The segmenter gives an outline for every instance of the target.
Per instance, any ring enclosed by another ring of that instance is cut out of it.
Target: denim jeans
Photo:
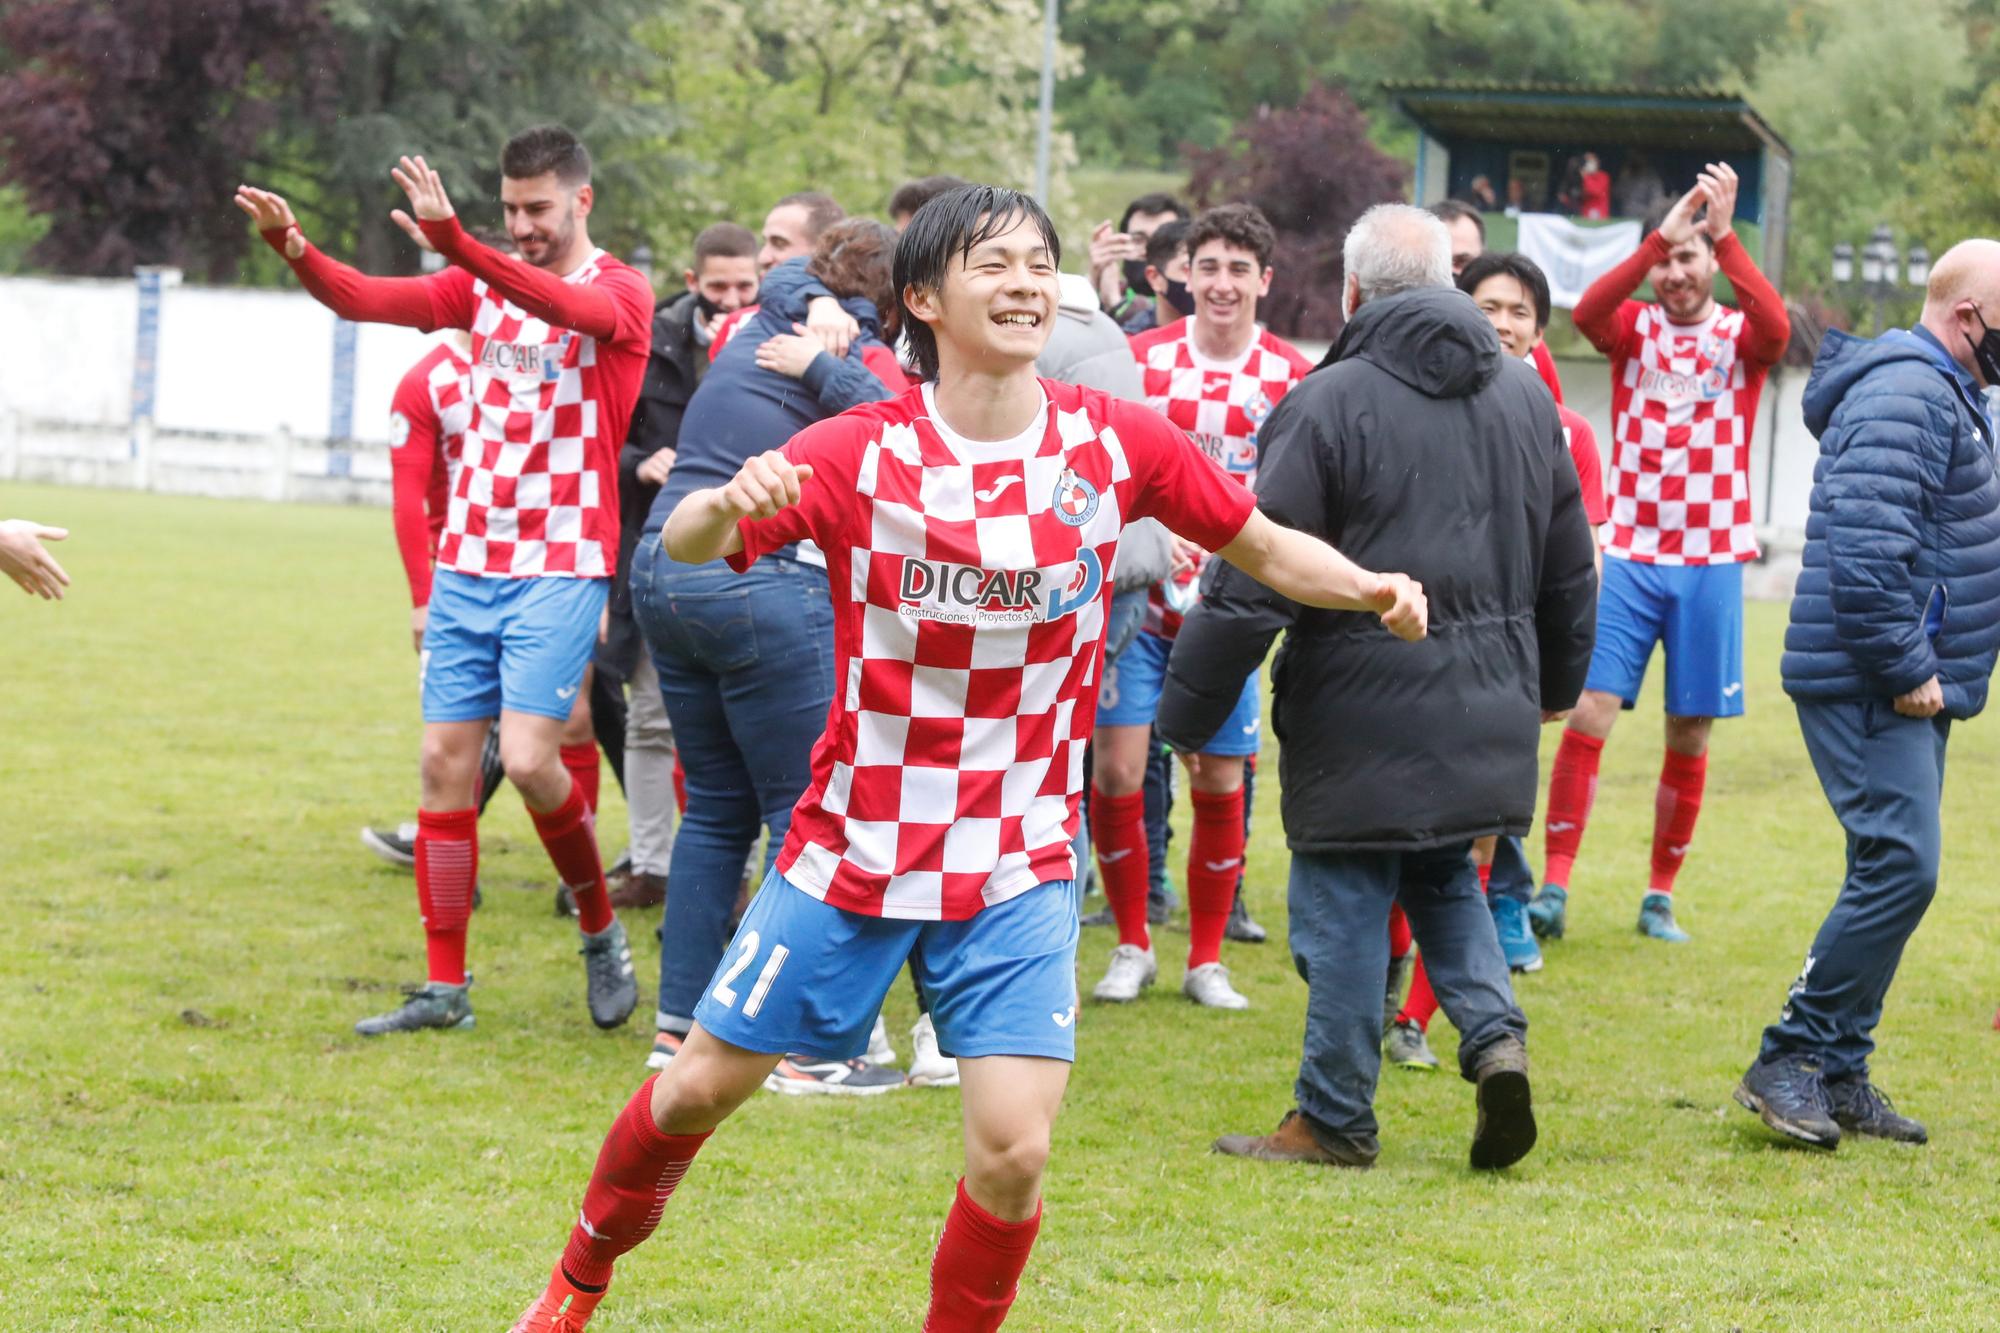
[[[1761,1059],[1796,1052],[1817,1056],[1827,1077],[1866,1075],[1885,999],[1905,946],[1934,897],[1941,859],[1940,803],[1950,719],[1903,717],[1884,701],[1796,702],[1805,744],[1822,788],[1846,835],[1846,875],[1836,901],[1817,934],[1778,1022],[1764,1031]]]
[[[1289,888],[1289,932],[1295,966],[1309,988],[1303,1053],[1296,1089],[1297,1106],[1319,1130],[1346,1137],[1373,1137],[1378,1129],[1372,1106],[1381,1056],[1383,994],[1388,970],[1388,922],[1391,904],[1400,901],[1422,953],[1436,994],[1448,1018],[1461,1034],[1459,1057],[1462,1075],[1473,1080],[1481,1053],[1507,1036],[1525,1039],[1527,1020],[1513,999],[1504,955],[1465,842],[1432,850],[1293,854]]]
[[[1522,838],[1511,835],[1503,835],[1498,839],[1490,874],[1490,897],[1511,897],[1526,905],[1532,898],[1536,888],[1535,878],[1526,857]]]
[[[769,555],[740,576],[719,561],[694,567],[673,562],[650,536],[635,551],[631,579],[635,614],[651,652],[686,779],[688,805],[672,847],[668,899],[661,926],[660,1024],[684,1030],[730,939],[729,918],[744,868],[761,826],[771,831],[765,868],[781,846],[795,805],[810,781],[810,750],[825,730],[833,689],[833,615],[824,569]]]

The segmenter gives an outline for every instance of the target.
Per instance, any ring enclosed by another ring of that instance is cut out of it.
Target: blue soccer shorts
[[[787,881],[774,869],[764,881],[695,1010],[694,1018],[706,1031],[740,1048],[765,1053],[793,1053],[823,1059],[855,1059],[865,1053],[874,1019],[905,960],[927,999],[942,1053],[958,1058],[1004,1055],[1074,1060],[1077,1005],[1075,958],[1079,929],[1073,881],[1050,881],[961,921],[908,921],[867,916],[828,905]]]
[[[481,577],[440,569],[434,576],[421,657],[422,708],[425,722],[473,721],[496,718],[503,709],[567,720],[595,648],[599,621],[608,597],[608,580],[546,577],[513,579]]]
[[[1618,695],[1628,709],[1635,705],[1655,643],[1664,644],[1666,660],[1666,711],[1670,716],[1728,718],[1744,713],[1742,565],[1666,566],[1606,557],[1598,609],[1595,647],[1585,689]]]
[[[1114,664],[1108,665],[1100,688],[1096,726],[1150,726],[1154,722],[1163,688],[1172,641],[1143,630],[1135,636]],[[1199,747],[1198,753],[1221,756],[1250,756],[1260,752],[1262,709],[1259,672],[1252,672],[1245,680],[1241,694],[1227,721],[1209,742]]]

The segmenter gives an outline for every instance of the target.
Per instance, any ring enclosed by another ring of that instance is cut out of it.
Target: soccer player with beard
[[[1269,291],[1274,233],[1259,209],[1232,203],[1208,210],[1192,222],[1185,240],[1194,315],[1132,338],[1147,403],[1187,433],[1200,449],[1247,489],[1256,480],[1259,426],[1281,397],[1313,367],[1297,349],[1256,323],[1257,300]],[[1149,852],[1143,824],[1143,782],[1169,653],[1186,603],[1176,606],[1171,592],[1156,587],[1144,627],[1108,677],[1092,760],[1091,830],[1107,901],[1120,933],[1094,999],[1115,1002],[1133,1001],[1157,974],[1146,911]],[[1257,753],[1261,737],[1261,694],[1256,674],[1245,680],[1236,708],[1221,731],[1188,760],[1193,818],[1187,873],[1190,943],[1182,992],[1201,1005],[1239,1010],[1249,1003],[1232,985],[1219,953],[1245,854],[1244,775],[1246,758]]]
[[[727,485],[686,496],[662,534],[676,561],[727,559],[738,568],[807,537],[825,553],[835,618],[834,704],[782,851],[703,998],[687,1041],[668,1067],[641,1087],[610,1127],[561,1262],[515,1329],[575,1333],[602,1299],[616,1259],[648,1237],[706,1137],[756,1090],[788,1049],[847,1059],[861,1054],[882,997],[906,960],[928,993],[941,1047],[960,1061],[966,1167],[933,1259],[928,1330],[994,1330],[1005,1319],[1040,1222],[1041,1179],[1074,1051],[1076,910],[1071,852],[1106,625],[1110,567],[1126,522],[1151,515],[1288,596],[1315,606],[1372,610],[1400,637],[1421,638],[1428,617],[1421,588],[1402,575],[1365,572],[1319,541],[1279,527],[1178,428],[1145,407],[1034,375],[1059,304],[1058,243],[1049,218],[1026,194],[971,185],[924,204],[897,246],[895,282],[926,384],[807,428],[782,449],[750,459]]]
[[[1544,886],[1528,910],[1537,935],[1559,939],[1565,930],[1567,889],[1594,795],[1601,752],[1621,709],[1634,706],[1655,643],[1664,643],[1666,660],[1665,751],[1656,797],[1650,878],[1636,928],[1650,938],[1677,943],[1688,937],[1675,921],[1671,896],[1702,802],[1712,721],[1742,714],[1742,564],[1758,557],[1748,480],[1752,431],[1765,375],[1784,353],[1790,333],[1786,308],[1732,230],[1738,178],[1727,164],[1711,164],[1630,257],[1592,284],[1574,309],[1575,324],[1613,364],[1609,535],[1604,542],[1598,633],[1589,678],[1554,759],[1547,805]],[[1716,273],[1728,276],[1740,304],[1732,309],[1714,301]],[[1658,299],[1647,304],[1629,298],[1642,281],[1650,282]]]
[[[624,932],[612,913],[584,788],[561,762],[561,736],[592,653],[618,544],[617,460],[647,358],[653,294],[642,275],[591,245],[586,224],[593,200],[588,152],[569,130],[547,125],[515,135],[501,153],[503,213],[522,259],[510,259],[466,235],[435,170],[406,156],[393,172],[424,235],[452,266],[422,278],[373,278],[332,260],[309,245],[283,197],[245,185],[235,199],[317,299],[345,318],[471,331],[470,422],[464,433],[427,614],[423,652],[424,741],[415,874],[428,954],[428,982],[395,1011],[356,1024],[361,1035],[472,1025],[465,968],[466,930],[477,871],[477,799],[480,751],[497,715],[503,761],[564,884],[574,890],[592,1021],[604,1028],[628,1019],[638,996]]]

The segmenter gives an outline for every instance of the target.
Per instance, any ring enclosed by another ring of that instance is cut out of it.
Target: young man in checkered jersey
[[[1285,393],[1313,368],[1302,353],[1256,323],[1258,300],[1269,291],[1274,233],[1259,209],[1231,203],[1207,210],[1190,225],[1186,239],[1194,315],[1132,338],[1147,404],[1181,428],[1204,453],[1247,489],[1256,479],[1259,425]],[[1147,922],[1148,844],[1144,828],[1144,785],[1153,723],[1180,614],[1163,587],[1154,587],[1143,629],[1105,678],[1093,746],[1091,828],[1106,898],[1120,932],[1107,971],[1092,993],[1100,1001],[1133,1001],[1158,973]],[[1199,1004],[1232,1010],[1248,1007],[1220,960],[1220,948],[1243,864],[1246,841],[1244,760],[1257,753],[1262,735],[1259,676],[1251,674],[1228,721],[1198,754],[1187,755],[1193,817],[1186,878],[1191,936],[1182,992]]]
[[[1613,428],[1610,452],[1610,524],[1605,541],[1596,646],[1584,692],[1565,729],[1552,769],[1547,810],[1544,885],[1528,909],[1536,934],[1559,939],[1565,930],[1567,887],[1595,792],[1600,753],[1622,708],[1632,708],[1655,643],[1664,643],[1666,659],[1665,750],[1656,798],[1650,881],[1641,903],[1637,929],[1650,938],[1678,943],[1689,938],[1675,921],[1671,893],[1693,833],[1702,798],[1712,722],[1743,713],[1741,563],[1757,558],[1749,486],[1751,436],[1763,382],[1789,343],[1789,321],[1780,297],[1756,267],[1731,227],[1739,181],[1727,164],[1710,164],[1632,256],[1592,284],[1574,309],[1575,324],[1613,363]],[[1712,295],[1716,272],[1729,276],[1739,307],[1720,306]],[[1643,279],[1658,297],[1652,304],[1628,299]]]
[[[313,295],[345,318],[471,331],[471,408],[438,555],[423,644],[424,739],[415,873],[428,953],[428,983],[397,1010],[356,1024],[362,1035],[472,1025],[465,968],[466,929],[477,870],[477,807],[481,748],[497,714],[503,763],[564,883],[574,889],[592,1020],[607,1029],[628,1019],[638,996],[624,931],[611,912],[589,805],[561,758],[560,739],[593,649],[618,544],[617,459],[649,353],[652,293],[643,276],[592,246],[586,226],[592,200],[588,151],[568,130],[546,125],[515,136],[502,151],[502,207],[521,260],[507,258],[464,233],[435,170],[406,156],[392,172],[416,215],[397,220],[418,230],[452,266],[424,278],[370,279],[309,246],[283,198],[244,185],[236,199]]]
[[[894,270],[910,341],[928,384],[807,428],[782,450],[752,458],[726,487],[690,494],[670,518],[662,539],[675,560],[749,562],[807,537],[824,551],[835,612],[835,700],[783,850],[710,985],[681,1054],[631,1098],[606,1137],[563,1258],[516,1330],[580,1330],[604,1294],[614,1260],[647,1238],[706,1136],[758,1087],[786,1050],[857,1057],[885,992],[906,960],[928,994],[941,1048],[960,1060],[966,1167],[934,1256],[929,1331],[993,1330],[1004,1320],[1039,1224],[1041,1177],[1074,1050],[1076,911],[1071,852],[1109,600],[1106,576],[1127,519],[1150,515],[1309,605],[1375,610],[1398,636],[1421,638],[1427,614],[1421,588],[1403,575],[1367,573],[1311,537],[1278,527],[1179,429],[1145,407],[1034,375],[1059,304],[1055,228],[1031,197],[997,187],[965,186],[924,204],[899,243]]]

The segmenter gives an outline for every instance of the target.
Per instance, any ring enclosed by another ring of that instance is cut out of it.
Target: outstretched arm
[[[780,452],[772,451],[750,458],[728,484],[691,493],[678,504],[664,526],[661,543],[669,556],[680,563],[703,564],[744,550],[739,524],[744,519],[768,519],[800,503],[802,485],[814,475],[811,464],[794,464]]]
[[[62,541],[69,535],[66,529],[51,527],[27,520],[0,520],[0,572],[13,580],[28,594],[40,596],[46,600],[60,600],[70,582],[69,576],[41,543],[45,541]]]
[[[1320,539],[1276,524],[1260,510],[1254,510],[1237,537],[1215,553],[1224,560],[1294,602],[1326,609],[1376,612],[1387,629],[1406,641],[1421,640],[1427,633],[1427,604],[1421,584],[1403,574],[1367,572]]]
[[[405,157],[390,173],[405,192],[424,235],[441,255],[485,282],[523,310],[555,326],[570,329],[598,339],[610,339],[619,332],[618,309],[609,292],[595,285],[565,283],[561,278],[481,244],[462,230],[436,170],[429,168],[422,157]]]
[[[430,331],[456,322],[434,300],[438,285],[435,278],[385,278],[368,276],[321,253],[306,240],[287,202],[278,194],[244,185],[237,190],[234,202],[253,220],[264,240],[285,259],[308,292],[340,317],[354,321],[396,324]]]

